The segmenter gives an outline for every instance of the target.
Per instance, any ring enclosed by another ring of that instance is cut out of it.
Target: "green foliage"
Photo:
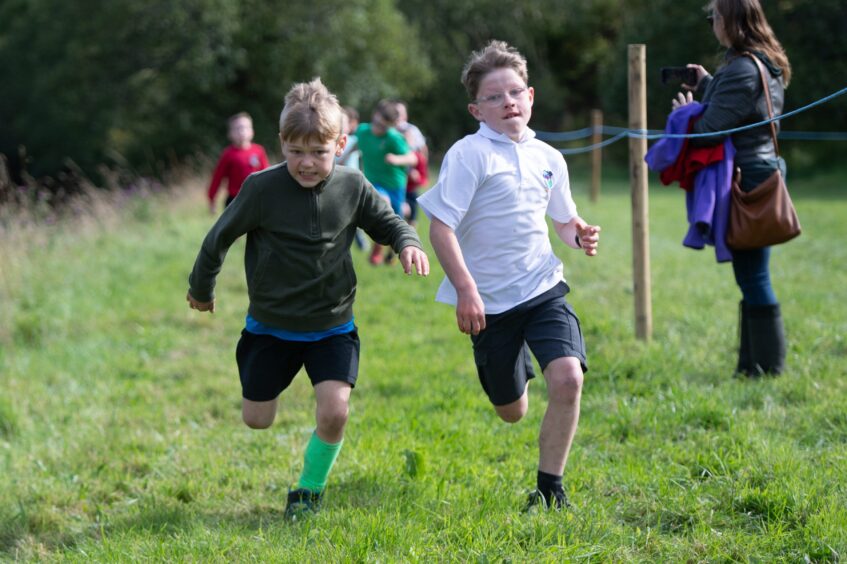
[[[627,124],[627,44],[647,44],[648,110],[650,128],[662,127],[675,89],[659,83],[659,67],[697,61],[714,70],[722,52],[705,22],[702,4],[669,0],[496,1],[490,0],[317,0],[307,3],[211,0],[121,2],[37,0],[7,0],[0,4],[0,151],[14,159],[21,144],[28,153],[27,169],[35,176],[54,173],[70,158],[90,174],[101,164],[155,173],[194,153],[214,153],[226,143],[225,119],[241,109],[254,114],[258,140],[275,153],[277,120],[283,96],[292,83],[320,75],[344,103],[357,107],[366,121],[376,100],[395,95],[409,100],[412,120],[420,125],[437,153],[476,127],[458,76],[469,53],[494,37],[511,42],[527,56],[536,93],[533,126],[540,130],[568,130],[587,126],[590,109],[601,108],[609,125]],[[840,89],[847,67],[844,11],[841,0],[782,0],[764,7],[793,64],[796,75],[787,95],[786,109],[793,109]],[[832,130],[847,122],[847,108],[842,99],[792,119],[786,129]],[[786,142],[783,148],[797,165],[822,163],[842,150],[840,143]]]
[[[442,273],[436,262],[429,278],[406,277],[395,267],[370,267],[363,252],[353,251],[359,282],[355,315],[362,341],[360,377],[353,395],[344,448],[332,473],[321,513],[294,525],[283,520],[286,489],[297,478],[314,420],[314,396],[304,373],[282,394],[276,423],[266,431],[250,431],[240,422],[240,391],[233,353],[247,303],[240,241],[231,250],[218,282],[218,310],[213,316],[189,310],[184,301],[187,273],[210,222],[200,181],[85,223],[44,227],[44,236],[1,237],[3,313],[19,325],[0,336],[0,560],[41,561],[429,562],[440,561],[839,562],[847,552],[847,418],[844,414],[847,360],[847,248],[831,243],[845,236],[843,172],[796,181],[791,188],[806,231],[799,240],[773,250],[772,272],[789,336],[788,369],[782,377],[759,380],[733,379],[738,295],[729,265],[716,265],[711,250],[696,253],[679,245],[685,229],[682,192],[654,185],[650,200],[654,338],[649,344],[633,338],[629,189],[619,172],[607,170],[600,203],[587,203],[585,172],[574,166],[571,176],[582,216],[603,226],[600,255],[589,259],[555,241],[554,248],[562,257],[590,354],[580,426],[564,479],[576,511],[528,516],[519,512],[536,472],[538,430],[547,400],[542,378],[531,383],[529,413],[515,426],[499,421],[479,388],[467,337],[456,332],[454,309],[432,301]],[[425,217],[420,230],[429,253]]]
[[[659,69],[664,66],[680,66],[690,63],[700,63],[713,74],[721,63],[725,49],[718,44],[701,8],[707,3],[683,3],[673,0],[632,0],[620,4],[621,26],[614,40],[614,55],[608,65],[598,68],[603,75],[602,103],[608,120],[625,125],[627,113],[627,45],[638,43],[647,45],[647,75],[648,127],[662,129],[670,109],[670,103],[679,88],[661,84]],[[786,51],[793,69],[793,77],[786,94],[784,111],[791,111],[845,87],[843,77],[847,69],[847,41],[842,31],[847,23],[843,3],[838,0],[787,0],[778,2],[762,2],[770,24]],[[847,120],[847,104],[843,97],[781,123],[785,130],[842,131]],[[786,141],[780,145],[790,164],[807,165],[813,162],[823,166],[832,157],[843,152],[843,144],[839,142],[803,141]]]
[[[448,0],[411,0],[400,3],[400,7],[429,40],[427,45],[437,78],[434,87],[420,92],[410,92],[412,119],[421,126],[436,147],[445,148],[458,138],[474,129],[474,121],[466,109],[468,96],[460,82],[461,70],[469,54],[492,39],[504,40],[515,46],[528,58],[531,83],[536,91],[532,124],[539,130],[560,130],[586,127],[587,111],[598,106],[601,87],[597,71],[609,63],[614,56],[610,39],[616,37],[620,23],[614,0],[597,0],[571,3],[563,10],[561,3],[550,0],[537,2],[477,0],[459,3]]]
[[[57,171],[69,156],[90,174],[99,163],[139,169],[140,173],[162,172],[184,156],[221,147],[226,141],[225,118],[243,109],[254,113],[259,141],[275,147],[276,122],[284,95],[292,84],[321,74],[345,101],[369,105],[382,96],[398,92],[401,84],[417,89],[430,81],[429,69],[416,36],[390,0],[326,0],[311,4],[285,4],[251,1],[237,3],[224,0],[187,0],[179,2],[59,2],[55,0],[7,1],[0,8],[0,124],[0,152],[15,154],[18,143],[26,146],[30,159],[28,169],[36,176]]]

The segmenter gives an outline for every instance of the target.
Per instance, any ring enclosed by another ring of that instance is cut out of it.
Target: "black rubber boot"
[[[759,306],[745,306],[748,317],[747,328],[749,332],[750,346],[750,362],[757,375],[775,375],[783,373],[786,353],[786,346],[782,318],[779,304]]]
[[[738,323],[739,345],[738,361],[736,369],[736,375],[757,375],[757,371],[755,365],[751,362],[750,349],[751,348],[750,341],[749,318],[748,308],[746,304],[743,300],[739,302],[739,319]]]

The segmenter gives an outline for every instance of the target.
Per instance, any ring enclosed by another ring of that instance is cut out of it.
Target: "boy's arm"
[[[399,154],[387,153],[384,160],[389,164],[396,166],[416,166],[418,162],[418,158],[415,152],[411,152],[404,154]]]
[[[227,172],[230,161],[228,157],[228,152],[225,150],[220,157],[215,167],[213,174],[207,193],[210,208],[210,212],[215,213],[215,196],[216,196],[223,178]]]
[[[238,237],[259,226],[261,208],[259,204],[260,188],[251,186],[251,179],[247,178],[239,197],[230,204],[205,237],[189,278],[189,289],[187,299],[191,307],[203,311],[214,311],[214,290],[216,278],[220,271],[229,248]]]
[[[560,239],[567,245],[576,249],[581,249],[589,256],[593,256],[597,254],[597,249],[599,242],[599,233],[601,230],[600,226],[587,224],[583,219],[577,216],[572,219],[567,223],[562,223],[554,220],[553,223],[555,230]]]
[[[404,138],[401,134],[397,133],[395,137],[390,137],[387,154],[385,156],[385,162],[394,166],[415,166],[418,161],[418,157],[409,147]]]
[[[447,276],[457,293],[456,317],[459,330],[464,333],[476,335],[485,328],[485,311],[483,302],[478,292],[476,284],[465,263],[461,249],[454,231],[445,223],[433,216],[431,220],[430,231],[430,239],[436,254]]]
[[[362,177],[364,184],[360,209],[358,226],[364,229],[367,234],[377,243],[390,246],[399,256],[404,248],[411,246],[422,249],[423,247],[416,232],[409,224],[396,214],[386,200]]]
[[[360,226],[379,244],[390,244],[399,257],[402,266],[406,274],[410,274],[414,271],[420,276],[428,276],[430,268],[428,258],[414,229],[394,212],[387,202],[382,198],[370,184],[366,183],[364,187],[364,194]]]

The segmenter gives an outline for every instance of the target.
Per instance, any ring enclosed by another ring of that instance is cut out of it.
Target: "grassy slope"
[[[558,244],[589,347],[591,369],[586,379],[581,425],[565,478],[577,512],[527,517],[518,511],[535,472],[537,431],[545,402],[543,382],[531,386],[530,414],[513,427],[497,421],[478,386],[466,338],[456,332],[452,308],[432,303],[441,270],[425,280],[404,277],[396,268],[372,268],[355,252],[360,288],[356,314],[362,337],[362,363],[344,449],[331,478],[323,513],[294,526],[281,521],[285,490],[298,476],[304,444],[313,426],[313,402],[307,378],[300,376],[285,394],[276,424],[266,432],[250,431],[240,423],[238,379],[232,356],[246,305],[241,242],[232,249],[219,282],[219,312],[212,317],[188,310],[184,302],[187,272],[209,223],[198,184],[188,183],[177,195],[132,201],[115,215],[90,218],[81,225],[5,234],[0,241],[0,559],[137,560],[377,560],[381,561],[478,560],[747,560],[834,560],[847,553],[847,416],[844,407],[847,396],[847,289],[845,238],[847,202],[832,195],[844,179],[835,176],[799,181],[793,186],[806,233],[796,242],[773,250],[772,271],[789,334],[789,371],[782,378],[756,382],[732,380],[738,296],[729,265],[715,265],[712,252],[683,250],[682,193],[655,185],[650,193],[654,339],[647,345],[633,339],[628,186],[622,178],[607,179],[600,204],[587,203],[583,175],[574,175],[581,215],[604,226],[601,255],[591,260]]]

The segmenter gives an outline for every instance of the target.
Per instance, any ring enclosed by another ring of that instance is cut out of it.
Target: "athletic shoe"
[[[285,510],[285,517],[293,521],[319,510],[322,498],[322,493],[317,493],[306,489],[301,488],[294,490],[289,490],[287,500],[287,506]]]
[[[545,496],[540,490],[536,489],[529,494],[524,511],[528,513],[534,513],[540,511],[545,511],[549,510],[558,511],[572,507],[567,497],[563,490],[557,490],[550,492],[549,498]]]

